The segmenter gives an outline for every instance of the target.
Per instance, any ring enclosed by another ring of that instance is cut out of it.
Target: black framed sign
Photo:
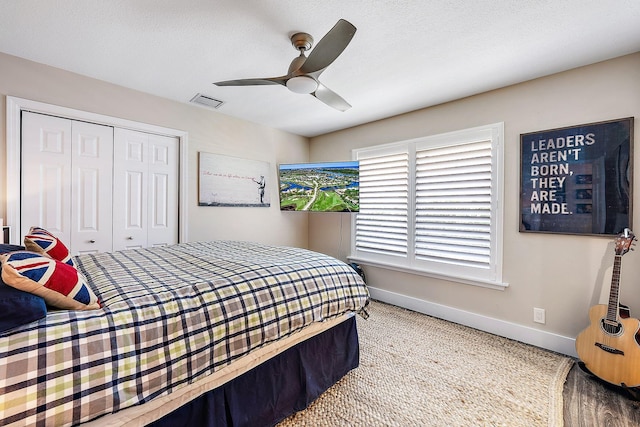
[[[529,232],[602,235],[617,235],[627,227],[631,228],[632,214],[632,201],[633,117],[536,132],[520,134],[521,160],[520,232]]]

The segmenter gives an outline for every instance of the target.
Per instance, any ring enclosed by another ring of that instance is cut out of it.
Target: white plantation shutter
[[[360,183],[360,209],[356,221],[356,230],[355,243],[357,250],[361,251],[405,257],[407,256],[408,226],[409,170],[408,156],[407,152],[402,152],[359,159]]]
[[[353,151],[360,164],[360,211],[354,220],[351,259],[359,262],[486,286],[502,288],[507,285],[502,283],[502,177],[503,123]]]
[[[483,268],[490,268],[491,258],[491,231],[492,151],[491,140],[434,149],[416,151],[416,190],[415,257],[419,259]]]

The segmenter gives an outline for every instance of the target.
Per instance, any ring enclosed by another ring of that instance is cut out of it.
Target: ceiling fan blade
[[[286,77],[277,77],[275,78],[257,78],[245,79],[231,80],[212,83],[215,85],[220,86],[242,86],[265,85],[277,85],[275,84],[286,85]]]
[[[344,50],[350,42],[356,31],[356,27],[346,20],[340,19],[335,25],[316,45],[311,51],[307,59],[299,70],[305,74],[316,73],[320,72],[330,65]]]
[[[351,108],[351,105],[347,102],[344,99],[321,83],[318,83],[318,88],[311,95],[315,96],[315,97],[329,106],[343,112]]]

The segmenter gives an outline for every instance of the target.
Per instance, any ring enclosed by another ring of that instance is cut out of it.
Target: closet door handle
[[[125,239],[128,240],[133,240],[133,237],[131,236],[129,236]]]
[[[96,241],[92,239],[88,241],[90,242],[88,243],[95,243]]]

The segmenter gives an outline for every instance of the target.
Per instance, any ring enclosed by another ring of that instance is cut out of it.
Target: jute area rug
[[[563,426],[563,385],[573,363],[571,359],[539,348],[372,300],[369,320],[357,319],[360,340],[361,358],[360,366],[352,371],[322,395],[306,409],[284,420],[278,427],[309,426],[551,426]]]

